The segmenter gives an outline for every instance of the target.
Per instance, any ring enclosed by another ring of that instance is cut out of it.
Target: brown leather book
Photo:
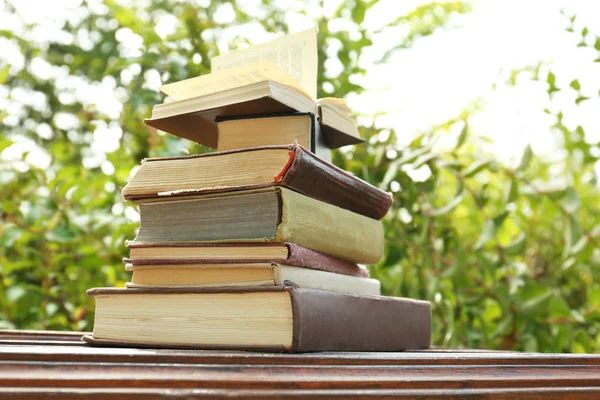
[[[293,266],[365,278],[369,277],[368,268],[314,251],[293,243],[231,243],[183,244],[138,244],[130,242],[126,245],[130,250],[130,257],[122,260],[127,264],[136,265],[156,265],[171,264],[175,265],[188,264],[211,264],[278,263]]]
[[[297,144],[265,146],[181,157],[145,159],[138,171],[122,191],[125,200],[160,199],[167,199],[181,196],[202,195],[276,186],[282,186],[318,200],[376,219],[381,219],[387,212],[392,202],[392,195],[319,158]]]
[[[90,289],[87,293],[96,298],[96,311],[93,335],[83,337],[86,342],[97,345],[178,348],[233,349],[301,352],[324,351],[396,351],[428,348],[430,344],[431,326],[431,311],[429,302],[403,298],[352,295],[322,290],[298,288],[291,286],[261,288],[143,289],[103,288]]]

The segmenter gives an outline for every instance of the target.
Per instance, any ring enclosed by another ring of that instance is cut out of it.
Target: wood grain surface
[[[0,331],[0,398],[81,398],[96,399],[109,397],[141,399],[184,398],[251,398],[255,399],[281,397],[292,398],[413,398],[417,399],[450,398],[476,398],[587,399],[600,398],[600,355],[522,353],[469,350],[434,349],[425,351],[390,353],[328,353],[284,354],[220,351],[110,348],[92,347],[81,342],[82,333],[23,331]]]

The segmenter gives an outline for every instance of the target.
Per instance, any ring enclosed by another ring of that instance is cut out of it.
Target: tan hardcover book
[[[331,162],[331,152],[322,133],[318,122],[313,114],[305,113],[291,113],[289,114],[276,114],[227,117],[217,119],[218,133],[218,140],[217,151],[223,151],[269,145],[285,145],[296,143],[309,150],[323,160]]]
[[[288,282],[292,282],[296,285],[303,288],[310,288],[365,295],[380,295],[380,284],[378,280],[338,274],[329,272],[274,263],[230,263],[226,264],[163,264],[137,265],[127,264],[126,269],[132,272],[131,282],[126,283],[126,287],[222,287],[245,286],[283,286]]]
[[[352,262],[369,264],[378,262],[382,255],[383,247],[383,227],[382,222],[311,198],[284,188],[270,187],[254,191],[230,192],[221,196],[200,196],[195,198],[173,199],[169,201],[155,201],[139,204],[140,216],[140,229],[133,243],[193,243],[292,242],[313,250]]]
[[[392,203],[392,196],[385,192],[320,158],[297,144],[295,145],[267,146],[182,157],[145,159],[142,163],[141,167],[123,190],[123,197],[127,200],[140,201],[153,198],[164,199],[182,196],[204,194],[215,194],[236,190],[281,186],[334,205],[379,220],[385,215]]]
[[[242,117],[224,118],[216,120],[219,132],[217,150],[221,151],[255,147],[267,144],[278,145],[284,145],[296,142],[303,147],[314,152],[313,139],[315,135],[314,118],[311,114],[293,114]]]
[[[96,307],[93,335],[84,337],[85,341],[96,345],[154,347],[180,347],[304,352],[317,351],[396,351],[427,348],[430,344],[431,326],[431,311],[429,302],[401,298],[355,295],[323,290],[299,288],[295,286],[271,287],[211,288],[151,288],[147,289],[117,288],[90,289],[87,294],[95,297]]]

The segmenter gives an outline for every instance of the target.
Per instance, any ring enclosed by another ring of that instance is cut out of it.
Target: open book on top
[[[217,118],[247,115],[274,114],[295,112],[312,113],[319,120],[326,144],[330,149],[362,142],[357,126],[351,114],[351,110],[342,99],[327,98],[316,100],[317,63],[316,34],[315,29],[283,37],[268,43],[232,52],[212,59],[213,73],[162,86],[161,90],[174,101],[154,106],[151,119],[144,120],[148,125],[216,149],[218,142]]]

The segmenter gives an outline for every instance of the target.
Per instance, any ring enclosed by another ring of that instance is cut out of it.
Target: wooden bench
[[[80,342],[81,334],[72,332],[0,331],[0,396],[12,398],[46,398],[51,396],[99,399],[112,395],[123,398],[147,399],[164,398],[208,398],[231,397],[268,398],[278,397],[335,398],[484,398],[585,399],[600,398],[600,355],[526,353],[436,349],[424,351],[389,353],[330,353],[284,354],[219,351],[165,350],[91,347]]]

